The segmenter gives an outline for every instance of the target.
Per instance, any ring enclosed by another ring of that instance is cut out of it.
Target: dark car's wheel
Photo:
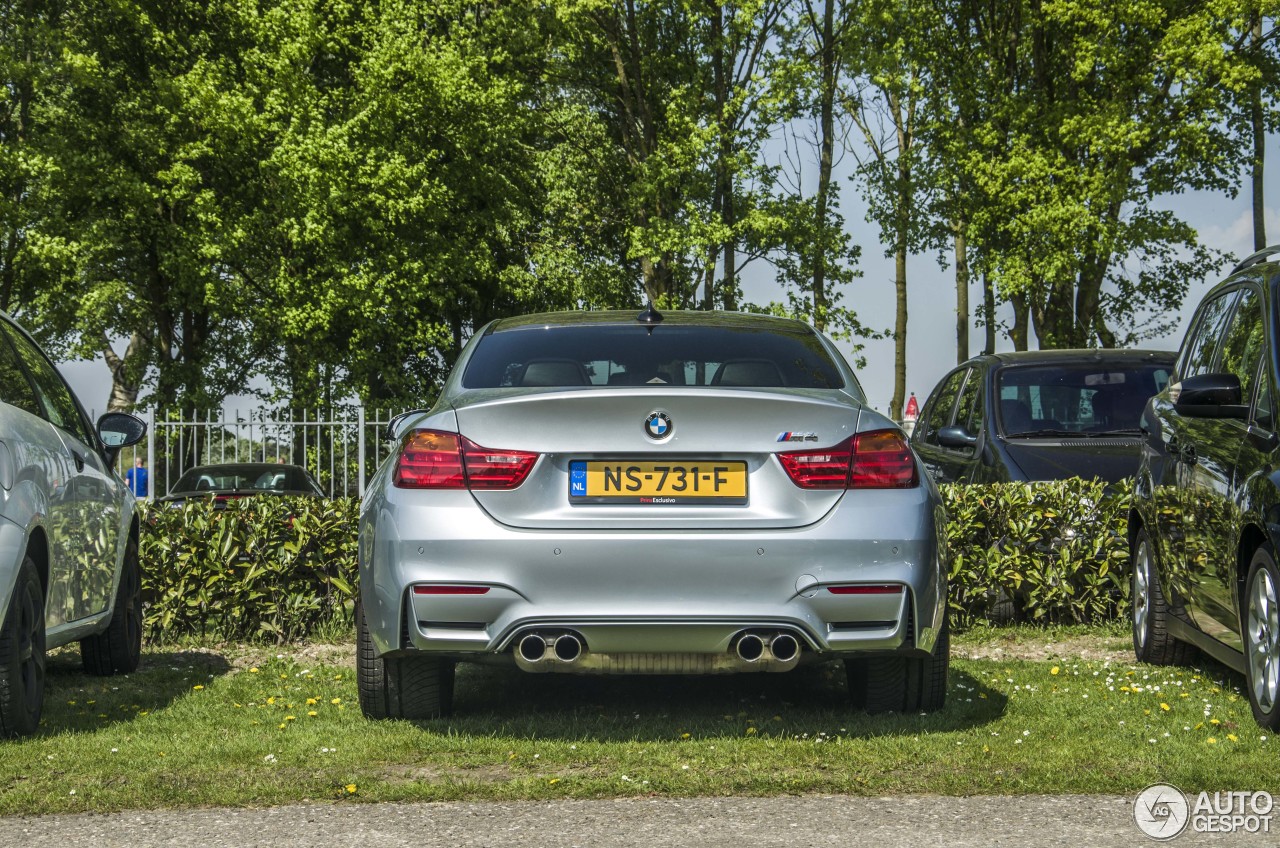
[[[1168,621],[1174,614],[1174,608],[1165,595],[1155,562],[1152,543],[1145,528],[1141,528],[1135,537],[1131,551],[1132,574],[1130,600],[1133,643],[1136,657],[1139,661],[1157,665],[1179,665],[1189,662],[1191,647],[1171,636],[1168,631]]]
[[[1255,552],[1246,581],[1245,611],[1243,640],[1246,658],[1246,673],[1250,702],[1256,721],[1262,726],[1271,730],[1280,730],[1280,706],[1276,705],[1280,697],[1280,604],[1277,597],[1280,575],[1270,545],[1265,545]]]
[[[84,670],[91,675],[104,676],[132,673],[140,665],[142,624],[142,599],[141,576],[137,542],[131,536],[127,542],[120,579],[115,598],[111,620],[106,630],[81,640],[80,649]]]
[[[359,699],[363,713],[367,718],[423,720],[448,715],[452,708],[455,664],[451,661],[428,657],[383,658],[376,655],[361,603],[357,602],[355,614],[357,622],[357,678]]]
[[[926,657],[902,656],[872,657],[846,660],[846,675],[852,705],[869,713],[886,712],[929,712],[941,709],[945,703],[949,665],[949,628],[945,619],[931,655]]]
[[[33,734],[38,726],[43,706],[46,652],[43,590],[33,561],[28,555],[19,570],[14,592],[0,628],[0,735],[7,738]]]

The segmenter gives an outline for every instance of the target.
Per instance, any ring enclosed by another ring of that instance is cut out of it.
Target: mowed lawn
[[[52,656],[42,734],[26,740],[0,742],[0,815],[215,805],[270,805],[303,800],[361,801],[815,793],[898,794],[1134,793],[1153,782],[1170,782],[1185,790],[1280,790],[1280,744],[1253,723],[1240,678],[1213,663],[1178,669],[1140,666],[1124,656],[1125,633],[1111,629],[983,630],[956,637],[948,706],[935,715],[869,716],[847,709],[842,668],[817,665],[791,673],[706,677],[613,678],[526,674],[503,668],[463,666],[458,676],[456,716],[422,724],[366,721],[358,708],[351,645],[266,649],[250,646],[148,649],[142,670],[125,678],[95,679],[81,675],[74,650]]]

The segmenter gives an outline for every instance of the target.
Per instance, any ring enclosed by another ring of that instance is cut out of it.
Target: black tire
[[[0,736],[7,738],[32,735],[39,725],[43,705],[46,655],[44,594],[33,559],[27,556],[20,567],[11,600],[0,625]]]
[[[1154,548],[1145,526],[1135,535],[1130,557],[1131,571],[1130,599],[1131,605],[1131,628],[1135,655],[1138,661],[1156,665],[1185,665],[1193,659],[1192,646],[1178,640],[1169,634],[1168,622],[1181,608],[1166,598],[1156,562]]]
[[[111,620],[104,632],[80,640],[80,650],[84,669],[89,675],[104,676],[132,673],[140,665],[142,628],[142,601],[141,574],[137,542],[131,535],[127,542],[121,574],[114,601]]]
[[[1259,725],[1273,731],[1280,730],[1280,628],[1280,605],[1277,598],[1280,593],[1280,572],[1277,568],[1274,552],[1268,544],[1255,551],[1246,580],[1242,610],[1246,681],[1250,703],[1255,719]]]
[[[941,709],[945,704],[949,667],[949,627],[945,619],[931,655],[924,657],[901,655],[880,656],[846,660],[846,676],[852,705],[869,713],[894,712],[932,712]]]
[[[448,715],[452,710],[455,663],[447,660],[421,656],[390,658],[376,656],[361,603],[357,601],[355,615],[357,622],[357,680],[360,705],[365,716],[372,719],[426,720]]]

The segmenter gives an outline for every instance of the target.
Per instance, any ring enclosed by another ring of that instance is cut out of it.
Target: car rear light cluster
[[[814,489],[909,488],[919,485],[917,468],[908,443],[900,431],[888,429],[860,433],[830,448],[779,453],[778,458],[792,481],[801,488]]]
[[[413,430],[404,439],[393,477],[394,485],[400,488],[499,490],[516,488],[523,482],[538,458],[538,453],[484,448],[458,434],[431,430]]]

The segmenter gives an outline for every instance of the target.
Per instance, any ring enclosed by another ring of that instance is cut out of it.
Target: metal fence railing
[[[138,414],[148,422],[147,440],[122,452],[119,464],[122,474],[140,459],[147,472],[147,497],[162,496],[185,471],[195,466],[239,462],[291,463],[304,467],[331,497],[357,497],[363,494],[368,479],[392,448],[383,439],[384,429],[398,411],[355,408],[349,410],[309,411],[261,409],[248,410],[172,411],[147,410]]]

